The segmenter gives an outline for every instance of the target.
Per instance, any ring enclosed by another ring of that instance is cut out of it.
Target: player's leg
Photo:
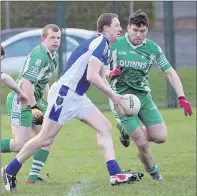
[[[113,115],[117,122],[117,127],[120,133],[120,138],[119,138],[123,146],[128,147],[130,144],[130,138],[128,134],[126,133],[125,132],[122,125],[120,120],[118,116],[116,111],[115,110],[114,106],[111,100],[109,100],[110,109],[111,109]]]
[[[149,127],[144,127],[143,125],[142,129],[147,137],[148,141],[150,142],[161,143],[165,142],[165,141],[167,137],[167,131],[165,125],[161,119],[163,119],[162,118],[158,110],[158,108],[156,112],[153,111],[153,113],[157,113],[153,116],[153,119],[148,113],[146,117],[149,119],[151,119],[152,118],[154,122],[154,119],[159,119],[157,120],[159,124],[152,124],[155,126],[150,125]],[[110,106],[113,114],[117,121],[118,122],[117,127],[120,133],[120,140],[122,144],[126,147],[128,147],[130,143],[130,141],[128,135],[125,131],[123,127],[121,122],[117,119],[119,118],[115,116],[117,115],[112,111],[114,110],[110,102]],[[138,97],[144,101],[144,95],[132,89],[128,89],[128,91],[123,93],[126,94],[132,93],[136,94],[137,92]],[[150,99],[149,105],[151,103],[150,107],[151,107],[155,104],[153,103],[152,102],[152,98],[150,94],[147,95],[149,101],[149,97]],[[146,97],[145,101],[147,99]]]
[[[143,129],[146,136],[149,140],[150,141],[157,143],[162,143],[166,141],[167,137],[167,130],[163,121],[163,119],[158,109],[152,100],[152,95],[151,97],[150,93],[147,93],[146,97],[145,95],[141,102],[143,106],[139,113],[139,116],[144,125],[145,125],[146,129]],[[163,177],[160,175],[158,167],[155,163],[152,169],[145,166],[146,169],[148,173],[152,176],[154,180],[163,180]]]
[[[49,144],[51,145],[42,148],[36,151],[33,156],[32,166],[31,167],[28,178],[26,179],[26,183],[30,184],[38,182],[43,182],[44,180],[40,177],[40,173],[43,167],[44,166],[49,154],[49,152],[51,148],[52,144]],[[33,128],[34,133],[36,133],[36,136],[41,130],[42,126],[40,125],[33,125],[32,130]]]
[[[23,147],[16,157],[16,158],[11,161],[7,166],[6,168],[2,168],[2,176],[4,181],[5,187],[7,191],[15,190],[16,188],[16,176],[22,166],[22,163],[35,153],[39,148],[45,147],[53,143],[54,138],[56,135],[60,130],[62,126],[59,122],[59,118],[61,115],[61,111],[64,111],[64,108],[59,109],[54,111],[55,103],[59,103],[59,99],[58,92],[52,96],[50,101],[48,101],[48,105],[47,116],[45,113],[45,116],[42,129],[39,134],[34,137],[27,142]],[[49,116],[52,116],[53,120],[49,119]],[[62,106],[63,102],[61,102]]]
[[[5,187],[7,191],[15,190],[16,188],[16,176],[20,169],[21,169],[23,162],[33,155],[37,150],[43,147],[45,147],[53,143],[54,138],[60,130],[62,126],[51,120],[46,117],[45,119],[44,117],[43,127],[40,133],[31,139],[27,142],[25,144],[21,150],[15,158],[8,164],[6,168],[2,168],[2,176],[4,181]]]
[[[138,156],[140,159],[142,163],[146,169],[147,170],[151,170],[153,168],[154,164],[152,153],[150,149],[149,144],[147,138],[144,133],[141,126],[140,126],[133,130],[133,132],[130,128],[131,133],[129,133],[130,136],[134,142],[137,148],[137,152]]]
[[[68,115],[73,109],[72,104],[75,104],[75,100],[71,103],[70,100],[69,88],[65,86],[61,85],[55,84],[51,89],[48,94],[48,104],[47,111],[46,111],[43,123],[42,128],[38,135],[37,135],[27,142],[17,156],[17,160],[21,163],[22,163],[27,159],[35,152],[39,149],[43,147],[46,147],[52,144],[56,135],[57,135],[60,130],[65,122],[67,122],[71,120],[75,117],[75,114],[68,116]]]
[[[111,184],[114,185],[117,183],[124,183],[135,182],[136,180],[140,180],[143,175],[142,173],[139,173],[139,177],[137,173],[131,173],[127,172],[127,173],[122,172],[122,171],[118,163],[115,158],[114,148],[112,138],[112,127],[110,123],[104,116],[92,103],[87,97],[84,97],[84,106],[80,111],[80,115],[79,113],[78,118],[90,126],[97,131],[97,140],[99,148],[102,152],[104,156],[109,174],[111,176],[110,181]],[[123,178],[125,179],[121,179],[121,177]]]
[[[110,123],[96,107],[91,107],[93,108],[89,108],[89,110],[81,120],[85,123],[87,124],[97,131],[97,139],[98,145],[100,149],[103,153],[106,161],[113,160],[115,159],[115,157],[112,139],[112,127]]]
[[[161,124],[153,125],[148,127],[142,126],[141,128],[145,135],[146,135],[147,139],[149,142],[160,143],[164,143],[166,141],[167,137],[167,132],[166,128],[165,123],[159,123]],[[128,147],[130,144],[130,137],[125,131],[123,127],[121,122],[120,122],[116,119],[118,123],[117,126],[118,129],[120,133],[120,140],[123,146]],[[161,130],[163,131],[158,131]]]
[[[123,128],[126,133],[129,134],[132,139],[136,145],[137,149],[137,152],[138,156],[146,169],[146,170],[151,171],[151,173],[155,171],[157,167],[154,163],[153,157],[148,142],[148,138],[147,134],[146,129],[142,128],[142,127],[140,124],[139,117],[137,116],[127,117],[119,115],[118,116],[121,122]],[[143,109],[147,103],[147,102],[145,98],[147,93],[142,94],[142,93],[137,96],[140,98],[142,106],[140,112],[139,111],[139,115],[141,118],[140,114],[142,113]]]
[[[119,138],[121,143],[122,143],[123,146],[128,147],[130,144],[130,136],[126,133],[125,132],[121,123],[119,122],[118,121],[117,127],[120,133],[120,138]]]
[[[8,96],[6,105],[9,119],[11,126],[12,131],[14,138],[12,139],[7,138],[1,139],[1,151],[2,153],[11,152],[19,152],[25,143],[25,142],[29,140],[32,123],[32,118],[31,109],[30,107],[23,109],[22,110],[20,104],[17,103],[16,98],[16,94],[14,93],[10,93]]]
[[[40,177],[40,173],[48,157],[50,149],[51,149],[52,144],[49,144],[51,145],[42,148],[36,151],[33,156],[32,166],[31,167],[28,178],[26,179],[26,183],[31,184],[37,182],[41,182],[44,180]],[[40,99],[38,102],[37,100],[38,107],[39,107],[43,114],[45,114],[46,110],[46,108],[44,104]],[[42,125],[37,125],[33,124],[32,129],[33,131],[36,135],[41,131]]]
[[[119,117],[121,121],[122,126],[125,132],[131,137],[137,148],[137,152],[138,156],[145,167],[150,168],[152,168],[154,164],[152,154],[149,147],[147,138],[140,124],[140,122],[138,116],[127,117],[119,115]]]
[[[1,151],[2,153],[13,152],[19,152],[22,148],[25,143],[30,139],[31,127],[27,127],[14,125],[11,125],[12,131],[14,138],[12,139],[7,139],[9,138],[3,139],[1,139]]]
[[[162,123],[151,125],[147,125],[146,129],[148,137],[151,139],[149,140],[155,143],[164,143],[167,139],[167,135],[168,135],[166,126],[164,122]]]

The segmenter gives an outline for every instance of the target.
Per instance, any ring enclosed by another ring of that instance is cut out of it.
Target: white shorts
[[[47,110],[44,116],[56,122],[61,125],[62,125],[67,122],[73,120],[71,119],[77,118],[81,120],[89,110],[96,107],[92,102],[85,94],[81,96],[66,86],[62,85],[57,84],[59,83],[54,83],[51,87],[49,91],[47,100],[48,104]]]

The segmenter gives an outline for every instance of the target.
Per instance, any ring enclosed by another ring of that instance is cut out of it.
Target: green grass
[[[150,72],[149,77],[150,87],[151,85],[153,99],[158,107],[163,108],[167,107],[167,83],[163,72],[160,71],[160,69],[152,69]],[[177,69],[177,71],[180,77],[183,84],[185,94],[190,102],[194,105],[196,105],[196,68],[180,68],[182,69]],[[92,85],[90,89],[87,93],[87,94],[94,103],[101,109],[109,109],[108,100],[106,96],[105,96],[98,90],[94,87]],[[4,112],[5,110],[5,104],[7,95],[10,90],[8,88],[4,87],[2,89],[2,102]],[[51,81],[52,82],[56,80],[56,76],[55,75]]]
[[[152,69],[149,74],[149,78],[150,86],[152,90],[152,96],[154,101],[159,108],[163,108],[167,107],[167,81],[166,81],[164,73],[159,69]],[[185,94],[188,99],[192,104],[192,105],[196,105],[196,68],[182,68],[180,69],[176,69],[178,74],[181,79],[185,93]],[[100,109],[107,108],[108,108],[108,104],[107,106],[108,101],[106,97],[102,95],[103,94],[94,87],[92,85],[91,87],[87,94],[90,98],[92,100],[98,105]]]
[[[143,180],[133,185],[124,185],[116,187],[109,186],[109,178],[102,155],[97,148],[95,132],[87,126],[76,120],[66,124],[62,130],[56,138],[55,142],[41,176],[47,180],[44,184],[25,185],[24,181],[28,174],[31,163],[31,159],[26,162],[18,175],[18,192],[13,195],[26,196],[111,196],[128,196],[132,195],[147,196],[192,196],[196,195],[196,112],[195,108],[193,117],[184,117],[182,108],[172,110],[161,110],[169,132],[168,141],[163,144],[151,144],[151,148],[155,158],[156,163],[160,166],[160,170],[166,181],[162,184],[158,183],[154,183],[146,172]],[[133,142],[129,148],[125,148],[120,144],[118,131],[115,129],[116,123],[111,114],[112,113],[105,113],[106,117],[110,120],[114,128],[113,137],[115,145],[116,157],[123,169],[131,169],[134,171],[144,171],[143,167],[136,155],[136,150]],[[7,116],[2,114],[2,138],[11,136],[11,131],[7,121]],[[2,154],[2,165],[6,165],[15,155],[13,152],[12,154]],[[5,193],[3,185],[1,185],[2,191],[2,195],[11,195]],[[49,172],[49,177],[45,176]]]

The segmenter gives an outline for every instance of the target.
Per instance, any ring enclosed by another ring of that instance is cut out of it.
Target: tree
[[[10,9],[10,24],[11,28],[24,27],[39,27],[41,28],[47,24],[52,23],[57,23],[56,6],[56,2],[52,1],[9,1]],[[89,1],[91,2],[85,1],[66,1],[65,4],[66,19],[61,19],[65,21],[65,26],[75,28],[83,28],[92,30],[96,30],[96,21],[100,14],[107,12],[112,12],[112,2],[110,1],[95,2]],[[116,12],[119,16],[120,21],[123,29],[125,29],[127,25],[128,21],[129,11],[129,3],[131,2],[125,1],[116,1]],[[140,8],[148,14],[150,21],[150,27],[154,26],[155,21],[155,17],[154,2],[142,2],[134,1],[134,9],[135,11]],[[1,1],[1,28],[4,29],[5,27],[5,11],[3,5]]]

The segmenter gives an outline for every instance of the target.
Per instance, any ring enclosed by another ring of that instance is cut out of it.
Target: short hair
[[[129,17],[129,25],[130,25],[132,24],[138,26],[136,27],[141,27],[139,26],[143,25],[147,27],[149,27],[149,21],[148,17],[145,12],[144,13],[141,9],[137,11],[135,13]]]
[[[42,37],[47,37],[48,33],[49,28],[50,29],[54,32],[56,32],[60,31],[60,29],[57,25],[53,24],[49,24],[45,26],[42,30]]]
[[[5,54],[5,48],[4,50],[3,46],[1,46],[1,56],[3,56],[4,58]]]
[[[114,13],[104,13],[98,18],[97,23],[97,30],[99,33],[103,32],[103,28],[106,24],[106,26],[110,26],[112,22],[113,18],[118,18],[118,15]]]

